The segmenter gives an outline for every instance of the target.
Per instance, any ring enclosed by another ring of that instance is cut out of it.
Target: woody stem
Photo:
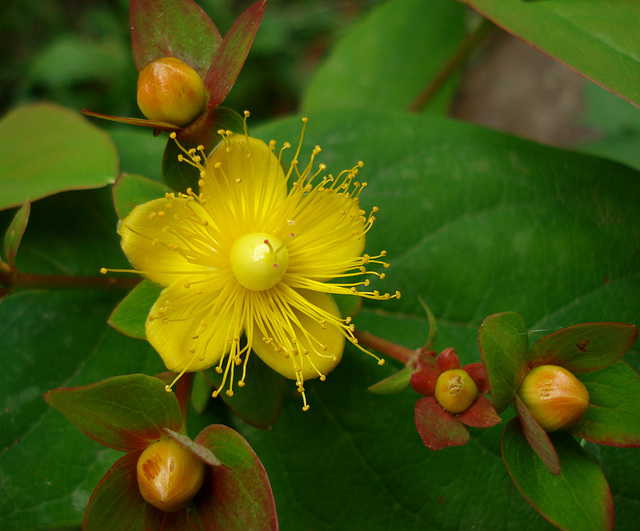
[[[355,330],[354,335],[358,340],[361,345],[375,350],[384,355],[406,364],[410,362],[414,356],[414,351],[410,349],[374,335],[368,332],[360,330]]]

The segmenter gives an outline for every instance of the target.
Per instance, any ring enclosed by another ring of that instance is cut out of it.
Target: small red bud
[[[544,365],[533,368],[524,378],[517,393],[538,423],[548,432],[570,428],[574,426],[581,420],[589,406],[589,395],[585,385],[569,371],[560,366],[548,365]]]
[[[475,400],[478,394],[477,386],[469,374],[465,371],[461,369],[453,369],[444,372],[439,376],[436,383],[434,396],[443,409],[453,414],[461,413],[467,410]]]
[[[146,501],[158,509],[167,512],[175,512],[184,508],[199,491],[203,483],[205,467],[204,463],[189,450],[169,436],[152,444],[144,450],[137,463],[137,474],[138,484],[141,494]]]
[[[137,92],[137,102],[142,112],[148,119],[167,122],[180,126],[186,125],[193,121],[204,109],[206,102],[206,90],[202,79],[197,72],[181,60],[171,57],[167,57],[151,62],[141,71],[138,79]]]

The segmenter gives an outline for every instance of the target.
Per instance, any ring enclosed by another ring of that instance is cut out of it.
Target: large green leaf
[[[306,146],[322,145],[321,160],[335,173],[361,159],[366,163],[360,174],[370,184],[360,198],[364,209],[374,204],[382,207],[367,242],[368,253],[387,248],[391,266],[381,287],[403,290],[402,300],[385,303],[367,303],[354,320],[356,326],[414,349],[424,344],[426,327],[417,295],[424,297],[440,322],[435,349],[454,346],[463,364],[478,360],[477,331],[484,316],[511,309],[523,315],[536,339],[558,329],[581,322],[614,320],[633,323],[640,319],[640,278],[634,228],[640,221],[634,202],[640,200],[639,174],[618,164],[545,147],[504,135],[440,119],[421,119],[398,114],[342,112],[310,117]],[[472,431],[471,441],[464,447],[431,453],[423,447],[411,419],[418,395],[409,391],[395,395],[365,395],[361,390],[402,368],[392,362],[380,369],[358,351],[349,347],[340,365],[323,383],[308,382],[311,410],[304,415],[287,399],[272,433],[241,429],[269,471],[281,523],[326,529],[341,528],[360,522],[375,530],[392,527],[454,529],[469,527],[508,529],[529,521],[529,529],[543,529],[545,525],[513,490],[496,447],[501,427]],[[622,487],[640,472],[638,455],[608,452],[601,464],[615,469]],[[259,130],[262,139],[295,140],[299,127],[296,119]],[[617,509],[626,519],[618,525],[633,528],[638,497],[615,497]],[[463,498],[465,511],[458,511]]]
[[[78,113],[55,105],[47,104],[30,104],[12,111],[0,121],[0,137],[4,138],[0,146],[0,159],[2,163],[0,170],[0,209],[23,204],[28,199],[32,201],[66,190],[96,188],[115,182],[118,170],[118,158],[113,144],[109,136],[92,125]]]
[[[469,5],[503,28],[631,102],[640,107],[640,43],[637,37],[637,29],[640,24],[640,4],[634,0],[624,0],[613,2],[602,2],[598,0],[566,0],[544,1],[500,0],[466,0]]]
[[[571,431],[575,434],[594,442],[614,446],[627,446],[640,447],[640,378],[636,372],[623,362],[618,362],[605,369],[580,375],[580,379],[585,385],[589,393],[589,407],[581,423]]]
[[[561,529],[568,531],[599,531],[613,528],[614,514],[611,493],[605,477],[598,465],[589,457],[571,435],[564,433],[555,434],[552,438],[562,464],[562,474],[552,475],[530,447],[518,423],[512,422],[506,426],[502,439],[502,451],[508,470],[521,493],[550,521]]]
[[[311,112],[334,108],[353,109],[390,109],[405,110],[419,97],[423,90],[445,64],[462,40],[465,25],[463,5],[448,0],[392,0],[383,3],[350,29],[334,47],[326,60],[315,72],[304,94],[302,107],[304,112]],[[439,110],[446,109],[453,92],[450,84],[430,107]]]

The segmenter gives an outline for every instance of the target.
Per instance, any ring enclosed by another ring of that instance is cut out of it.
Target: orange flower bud
[[[181,126],[187,125],[195,119],[204,109],[206,101],[206,90],[202,79],[196,71],[179,59],[171,57],[167,57],[151,62],[140,73],[137,86],[137,99],[138,105],[142,112],[148,119],[166,122]]]
[[[461,369],[453,369],[442,372],[436,382],[434,395],[441,407],[450,413],[455,414],[461,413],[465,411],[472,405],[478,394],[477,386],[469,374],[465,371]]]
[[[173,512],[183,509],[199,491],[203,483],[205,467],[204,462],[198,458],[188,449],[169,436],[154,443],[144,450],[137,463],[137,479],[141,494],[146,501],[162,511]]]
[[[569,371],[560,366],[548,365],[543,365],[534,368],[525,376],[518,390],[518,395],[536,420],[547,432],[551,432],[572,427],[581,420],[589,405],[589,395],[585,385]]]

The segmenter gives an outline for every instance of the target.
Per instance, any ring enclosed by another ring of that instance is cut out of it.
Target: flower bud
[[[455,414],[461,413],[467,410],[475,400],[478,394],[477,386],[469,374],[465,371],[461,369],[452,369],[444,372],[439,376],[436,382],[434,395],[441,407],[450,413]]]
[[[534,368],[524,378],[517,393],[525,405],[536,420],[547,432],[551,432],[572,427],[581,420],[589,405],[589,395],[585,385],[569,371],[562,367],[551,365],[543,365]]]
[[[206,101],[206,90],[202,79],[196,71],[179,59],[171,57],[167,57],[151,62],[140,73],[137,86],[137,99],[138,105],[142,112],[148,119],[167,122],[180,126],[186,125],[193,121],[204,109]]]
[[[154,443],[144,450],[137,463],[137,476],[138,484],[141,494],[146,501],[162,511],[173,512],[183,509],[200,490],[204,478],[205,464],[188,449],[169,436]]]

